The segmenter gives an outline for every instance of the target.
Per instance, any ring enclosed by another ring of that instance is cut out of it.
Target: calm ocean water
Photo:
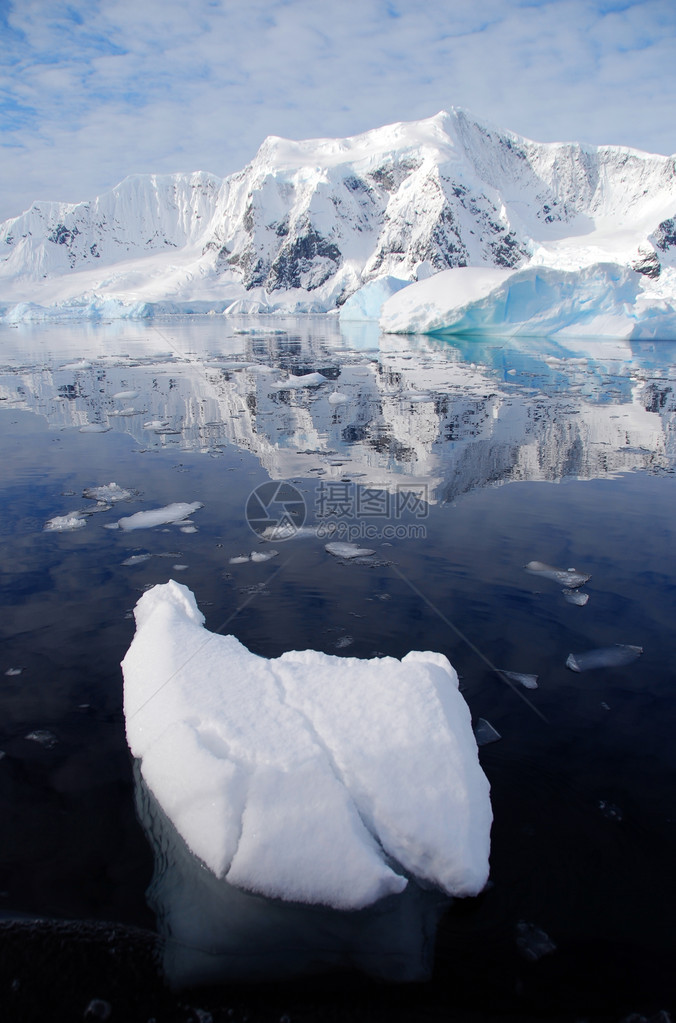
[[[5,328],[0,332],[1,543],[0,784],[0,916],[111,920],[154,928],[157,920],[145,897],[154,868],[152,845],[137,816],[134,773],[125,740],[120,662],[133,636],[132,606],[147,587],[174,578],[192,588],[212,630],[230,632],[265,657],[308,647],[350,656],[403,655],[411,649],[440,650],[456,668],[474,721],[487,720],[502,738],[479,749],[491,785],[494,817],[489,888],[477,899],[451,904],[439,922],[432,974],[419,997],[440,1012],[461,1004],[489,1013],[527,1013],[549,1005],[571,1014],[607,1012],[610,1019],[667,1008],[672,991],[675,909],[674,856],[676,544],[676,345],[572,342],[380,337],[366,326],[343,334],[332,319],[234,321],[208,318],[163,323]],[[230,561],[267,547],[246,520],[251,491],[270,481],[289,482],[302,496],[306,528],[268,562]],[[122,516],[175,502],[201,502],[190,522],[128,532],[105,528]],[[566,666],[567,656],[618,644],[642,647],[634,662],[576,673]],[[560,583],[524,569],[532,560],[589,574],[584,605],[569,602]],[[358,543],[376,552],[360,564],[329,557],[324,548],[329,539]],[[108,507],[83,493],[113,482],[133,493],[130,499]],[[507,682],[494,668],[539,676],[537,690]],[[44,529],[47,522],[74,513],[82,523],[72,530]],[[321,386],[296,386],[309,373],[322,374]]]

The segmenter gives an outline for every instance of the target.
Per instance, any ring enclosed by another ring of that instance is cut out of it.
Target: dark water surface
[[[146,587],[174,578],[192,588],[210,629],[230,632],[265,657],[304,647],[360,657],[428,649],[444,652],[456,668],[474,720],[487,719],[502,739],[479,750],[491,785],[494,816],[489,887],[479,898],[452,904],[439,924],[432,980],[403,996],[414,1018],[450,1018],[462,1007],[482,1018],[545,1016],[623,1020],[633,1011],[649,1017],[673,1005],[676,734],[674,652],[676,609],[676,345],[538,341],[441,342],[428,338],[382,338],[366,329],[342,335],[331,319],[233,321],[208,318],[157,324],[5,329],[0,333],[1,549],[0,604],[0,918],[51,917],[156,927],[145,893],[153,872],[152,848],[136,816],[133,768],[125,742],[120,663],[133,635],[132,607]],[[236,556],[268,548],[248,526],[244,510],[251,490],[270,479],[293,482],[307,506],[307,524],[333,533],[273,543],[279,554],[270,562],[230,564]],[[174,524],[128,532],[103,528],[122,516],[180,501],[202,503],[191,533]],[[617,644],[641,646],[644,654],[630,664],[575,673],[566,667],[567,656]],[[591,575],[584,607],[569,603],[557,583],[523,569],[534,560]],[[114,481],[136,493],[131,500],[101,511],[82,491]],[[348,563],[325,553],[327,539],[355,541],[376,551],[363,563]],[[64,532],[44,531],[47,521],[77,510],[87,512],[84,527]],[[509,684],[493,668],[538,675],[537,690]],[[293,377],[318,372],[328,381],[317,388],[277,386]],[[101,424],[107,432],[80,432],[86,424]],[[355,982],[355,1019],[363,989]]]

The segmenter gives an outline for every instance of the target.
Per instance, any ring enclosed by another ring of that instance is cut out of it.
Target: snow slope
[[[673,264],[676,251],[676,177],[673,157],[655,156],[624,148],[538,143],[478,123],[465,112],[454,108],[423,121],[390,125],[352,138],[297,141],[268,137],[249,166],[224,180],[205,173],[129,177],[109,193],[79,204],[38,202],[23,214],[0,225],[0,315],[12,319],[38,318],[55,313],[64,316],[142,316],[160,312],[291,312],[332,310],[365,284],[388,276],[414,282],[451,267],[519,268],[531,263],[570,270],[606,261],[634,267],[652,278]]]

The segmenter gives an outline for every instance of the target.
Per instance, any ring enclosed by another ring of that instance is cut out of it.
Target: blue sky
[[[0,220],[19,213],[35,199],[78,201],[107,190],[129,173],[207,170],[223,176],[247,164],[267,134],[301,138],[350,135],[390,122],[423,118],[456,104],[493,123],[541,141],[576,139],[591,144],[615,143],[668,154],[676,152],[676,0],[83,0],[0,0]]]

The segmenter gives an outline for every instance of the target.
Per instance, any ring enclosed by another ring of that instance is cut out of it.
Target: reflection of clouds
[[[423,980],[431,971],[435,932],[439,918],[452,900],[437,891],[423,891],[411,880],[401,895],[387,897],[365,910],[347,912],[271,899],[247,893],[217,878],[188,849],[142,779],[138,765],[134,765],[137,811],[155,856],[155,872],[147,894],[149,903],[156,914],[159,933],[164,938],[163,967],[168,980],[174,988],[261,979],[286,979],[302,973],[316,973],[337,967],[357,969],[385,980]]]
[[[54,430],[100,423],[131,435],[143,449],[175,448],[218,456],[228,445],[254,453],[273,480],[309,477],[328,480],[352,479],[367,486],[388,489],[426,485],[445,501],[483,486],[521,480],[591,479],[634,470],[666,468],[673,464],[676,414],[676,385],[670,359],[673,346],[606,346],[586,352],[578,346],[572,353],[547,341],[508,341],[448,344],[428,339],[382,339],[378,351],[346,347],[335,326],[325,320],[291,324],[288,333],[252,333],[221,339],[211,326],[175,323],[163,333],[133,328],[134,345],[125,343],[125,327],[117,346],[127,350],[111,358],[108,337],[88,364],[42,352],[35,368],[18,367],[0,376],[0,398],[45,416]],[[279,387],[280,379],[317,381],[319,372],[327,381],[322,385]],[[130,415],[125,395],[131,388],[139,393]],[[156,351],[169,340],[176,355]]]

